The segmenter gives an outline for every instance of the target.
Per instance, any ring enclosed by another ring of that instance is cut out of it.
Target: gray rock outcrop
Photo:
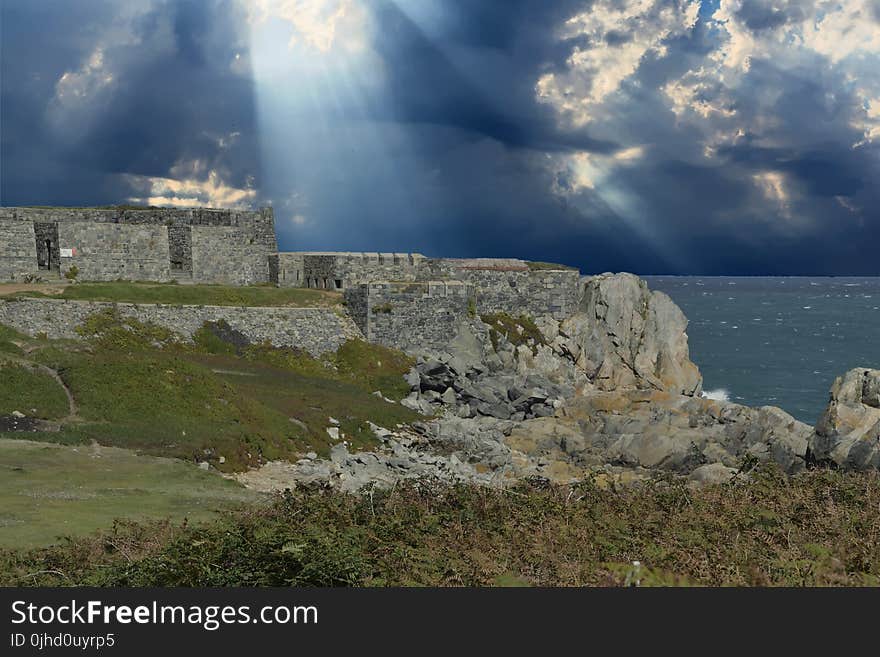
[[[578,313],[563,322],[559,330],[570,338],[567,344],[575,361],[598,389],[608,391],[629,388],[653,389],[691,396],[701,393],[702,379],[698,369],[689,359],[686,329],[687,319],[675,303],[664,293],[649,290],[646,282],[631,274],[598,275],[586,282]]]
[[[810,441],[810,458],[821,464],[831,464],[846,469],[861,470],[880,467],[880,370],[857,368],[837,378],[832,387],[829,404],[816,426],[815,432]]]
[[[330,461],[310,459],[286,467],[287,476],[302,483],[322,482],[349,491],[419,477],[501,486],[532,476],[563,483],[590,478],[609,486],[638,484],[659,471],[688,477],[694,486],[727,482],[755,463],[774,463],[790,475],[802,471],[813,457],[848,467],[877,467],[880,426],[880,371],[853,372],[835,385],[832,402],[818,432],[776,407],[752,408],[702,397],[700,372],[689,359],[685,316],[667,295],[649,290],[645,282],[627,273],[586,278],[579,312],[561,322],[549,316],[535,317],[533,326],[488,326],[475,317],[462,321],[443,351],[424,351],[406,377],[412,393],[402,403],[426,416],[424,420],[395,430],[376,430],[382,444],[374,451],[350,454],[343,444],[336,447]]]

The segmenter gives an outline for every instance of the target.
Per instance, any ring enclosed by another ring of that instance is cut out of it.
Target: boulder
[[[831,464],[845,469],[860,470],[880,468],[880,370],[857,368],[849,371],[843,376],[836,379],[831,389],[829,405],[818,422],[809,444],[809,458],[817,463]]]
[[[578,366],[598,389],[610,391],[631,388],[660,390],[689,396],[698,395],[703,387],[698,367],[690,361],[686,331],[688,319],[665,293],[650,291],[644,281],[631,274],[597,275],[586,282],[578,313],[562,323],[559,334],[568,338],[559,345],[561,349],[575,358]]]

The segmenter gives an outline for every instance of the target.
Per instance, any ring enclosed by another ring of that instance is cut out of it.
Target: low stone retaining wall
[[[76,339],[81,337],[76,330],[90,315],[114,308],[123,316],[145,323],[152,323],[172,330],[186,338],[191,338],[206,322],[223,320],[254,343],[267,341],[276,346],[301,348],[314,355],[336,350],[349,339],[363,339],[363,335],[351,319],[340,310],[329,308],[239,307],[220,306],[162,305],[21,298],[17,300],[0,301],[0,323],[31,336],[43,334],[52,339]]]

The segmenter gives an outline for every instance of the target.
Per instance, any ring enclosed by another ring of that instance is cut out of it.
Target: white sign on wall
[[[76,248],[60,248],[60,257],[65,258],[70,258],[76,255]]]

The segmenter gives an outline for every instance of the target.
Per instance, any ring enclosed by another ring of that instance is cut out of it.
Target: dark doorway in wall
[[[175,272],[192,274],[193,270],[192,247],[192,234],[190,226],[168,226],[168,232],[170,265],[171,271]]]
[[[38,269],[46,271],[60,270],[60,251],[58,235],[58,227],[57,223],[35,223],[34,228],[36,244],[36,252]]]
[[[340,279],[335,279],[335,289],[339,290],[342,289],[343,285],[343,281]]]

